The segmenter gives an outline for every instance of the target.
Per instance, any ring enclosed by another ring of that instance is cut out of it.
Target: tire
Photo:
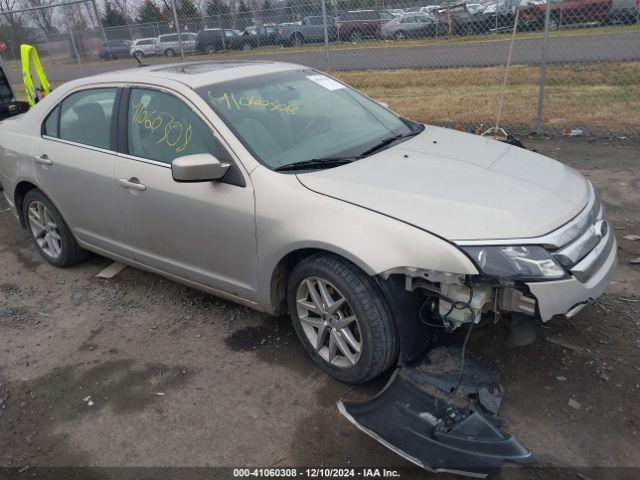
[[[356,43],[361,42],[363,39],[362,33],[355,31],[351,33],[349,38],[351,42]]]
[[[291,45],[295,47],[299,47],[303,46],[304,42],[304,41],[303,37],[299,34],[294,34],[291,40]]]
[[[164,51],[164,55],[167,57],[174,57],[175,55],[175,51],[171,48],[169,48]]]
[[[30,237],[34,245],[42,257],[50,264],[60,268],[70,267],[80,262],[87,256],[87,252],[78,245],[69,228],[54,204],[40,191],[35,189],[26,193],[23,203],[23,216]],[[42,245],[46,238],[36,234],[37,228],[34,223],[36,212],[44,220],[43,224],[49,224],[47,231],[49,235],[48,242]],[[51,242],[55,243],[59,250],[57,254],[52,251]],[[57,233],[58,239],[54,237],[53,233]],[[31,213],[31,209],[36,210]]]
[[[403,31],[399,31],[394,34],[394,39],[397,40],[402,40],[406,39],[406,37]]]
[[[249,42],[245,42],[242,47],[243,52],[244,51],[248,51],[252,50],[252,46]]]
[[[329,254],[319,254],[302,260],[294,269],[289,279],[287,291],[287,301],[294,329],[307,354],[324,372],[344,383],[353,384],[363,383],[381,374],[398,361],[399,343],[392,315],[385,299],[371,278],[350,262]],[[318,296],[322,291],[317,282],[323,282],[325,291],[333,301],[343,298],[343,303],[337,302],[337,310],[324,309],[331,314],[321,314],[313,301],[310,286]],[[352,342],[359,343],[359,353],[352,346]],[[347,346],[350,356],[344,355],[343,346]],[[334,343],[334,354],[331,358],[331,343]],[[321,328],[321,347],[317,347]],[[354,319],[345,327],[345,320]],[[316,312],[306,309],[310,305]],[[349,329],[348,336],[344,329]]]
[[[137,51],[134,53],[134,57],[135,56],[142,59],[143,58],[145,57],[145,53],[142,51]]]

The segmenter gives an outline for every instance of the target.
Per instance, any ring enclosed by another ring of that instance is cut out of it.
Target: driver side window
[[[205,153],[212,154],[221,161],[229,161],[229,155],[213,134],[210,129],[193,110],[175,96],[157,90],[132,88],[129,101],[128,122],[128,152],[132,155],[169,164],[176,158],[189,155]]]

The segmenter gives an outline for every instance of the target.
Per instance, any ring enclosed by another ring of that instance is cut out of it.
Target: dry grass
[[[342,72],[334,73],[337,77],[377,99],[387,102],[393,110],[414,119],[429,123],[458,123],[491,124],[495,122],[500,88],[504,72],[504,67]],[[545,104],[545,127],[587,126],[590,130],[616,132],[640,132],[640,62],[608,64],[553,65],[548,68]],[[511,67],[502,118],[504,124],[530,126],[535,124],[540,66],[518,66]]]

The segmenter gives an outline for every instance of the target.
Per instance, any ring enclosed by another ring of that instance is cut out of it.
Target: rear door
[[[124,95],[123,100],[129,109],[120,116],[122,142],[115,172],[118,205],[138,261],[149,267],[243,298],[254,299],[257,274],[256,239],[254,221],[254,197],[250,182],[243,175],[223,141],[214,133],[204,117],[185,99],[172,91],[134,87]],[[208,152],[222,161],[234,164],[222,181],[212,182],[178,183],[172,179],[171,164],[176,157]]]
[[[116,155],[115,120],[120,91],[115,86],[80,90],[69,95],[50,112],[42,126],[42,137],[35,140],[33,153],[37,180],[43,189],[60,211],[77,239],[96,248],[122,255],[127,255],[125,232],[115,202],[113,175]]]

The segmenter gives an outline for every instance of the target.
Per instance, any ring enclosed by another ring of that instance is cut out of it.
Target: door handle
[[[43,154],[39,156],[34,156],[35,161],[38,163],[42,165],[51,165],[54,163],[49,159],[47,154]]]
[[[138,180],[134,178],[129,179],[129,180],[122,178],[118,180],[119,185],[123,187],[124,188],[135,190],[142,191],[146,190],[146,186],[138,182]]]

